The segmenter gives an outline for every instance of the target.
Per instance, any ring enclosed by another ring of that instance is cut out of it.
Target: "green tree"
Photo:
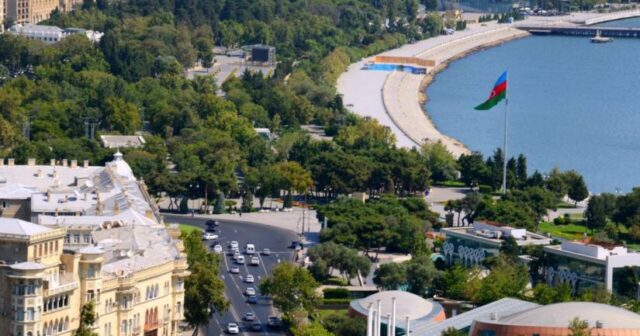
[[[441,336],[463,336],[466,334],[458,330],[453,327],[450,327],[443,331],[442,330]]]
[[[588,321],[582,320],[580,320],[580,318],[576,316],[571,321],[570,319],[568,327],[571,333],[570,336],[590,336],[591,334],[591,330],[590,330]]]
[[[260,284],[260,290],[262,294],[269,295],[273,298],[274,306],[284,313],[286,317],[291,318],[293,313],[297,311],[305,311],[308,313],[312,312],[318,300],[315,290],[318,285],[311,275],[306,269],[297,267],[291,263],[285,262],[277,265],[273,268],[270,276],[263,280]]]
[[[533,301],[545,305],[562,302],[566,302],[572,300],[572,290],[570,284],[562,284],[558,286],[552,287],[548,285],[543,283],[539,283],[534,287],[533,292]]]
[[[424,158],[431,173],[431,176],[434,181],[441,181],[452,180],[456,178],[457,168],[457,162],[453,156],[441,142],[427,142],[421,146],[421,153]]]
[[[132,134],[137,130],[138,130],[141,124],[141,120],[138,108],[132,103],[126,101],[120,98],[112,97],[108,97],[105,103],[106,104],[105,108],[106,120],[112,129],[124,134]]]
[[[568,195],[576,204],[586,199],[589,195],[587,187],[583,177],[578,173],[574,171],[570,171],[564,174],[567,181],[568,189]]]
[[[92,300],[83,305],[80,312],[80,320],[78,329],[74,333],[75,336],[97,336],[98,334],[94,332],[92,327],[96,321],[95,302]]]
[[[216,311],[221,314],[227,309],[229,304],[224,295],[224,283],[220,278],[218,273],[220,262],[219,255],[209,253],[202,241],[200,231],[196,230],[182,237],[191,274],[185,281],[185,320],[191,325],[197,327],[208,323],[212,312]]]
[[[520,248],[517,243],[517,242],[513,237],[509,236],[504,239],[500,247],[500,253],[504,254],[507,257],[515,261],[516,261],[518,257],[520,254]]]
[[[354,319],[348,316],[339,314],[331,314],[323,319],[322,323],[328,331],[335,335],[346,336],[360,336],[366,334],[366,321],[363,319]]]
[[[417,295],[426,296],[427,290],[431,288],[438,274],[438,272],[429,256],[424,255],[422,256],[415,257],[407,263],[406,270],[406,277],[409,291]]]
[[[519,264],[515,264],[507,259],[498,257],[488,276],[481,280],[480,288],[474,295],[473,300],[480,304],[484,304],[498,300],[505,297],[519,297],[525,288],[529,280],[529,274],[525,265]]]
[[[397,290],[401,286],[407,283],[406,274],[407,276],[407,270],[405,264],[397,263],[391,262],[393,263],[386,263],[379,266],[375,271],[373,281],[376,286],[385,290]]]

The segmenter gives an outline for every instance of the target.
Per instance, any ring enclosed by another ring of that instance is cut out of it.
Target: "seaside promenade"
[[[452,154],[457,157],[469,152],[468,148],[455,139],[441,133],[425,112],[422,106],[425,98],[423,94],[425,86],[432,80],[433,75],[451,61],[464,56],[473,51],[529,35],[526,31],[518,29],[516,24],[499,24],[491,22],[483,24],[469,24],[467,29],[450,35],[443,35],[406,45],[359,61],[351,65],[340,77],[337,84],[338,92],[343,95],[344,104],[356,114],[366,117],[376,118],[381,124],[389,127],[396,136],[398,146],[405,147],[418,146],[426,141],[443,143]],[[546,26],[575,25],[588,25],[618,19],[640,16],[640,12],[635,10],[615,13],[575,13],[566,16],[552,17],[532,17],[518,24]],[[370,71],[362,69],[365,64],[372,61],[375,56],[391,56],[414,57],[434,61],[435,67],[427,69],[428,75],[422,75],[403,72]]]

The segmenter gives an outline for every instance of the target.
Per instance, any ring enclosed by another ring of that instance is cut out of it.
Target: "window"
[[[480,330],[479,336],[496,336],[496,335],[495,331],[489,330]]]
[[[94,265],[89,265],[88,267],[87,276],[88,278],[93,279],[95,276],[95,270]]]
[[[91,235],[89,234],[84,234],[83,237],[84,239],[84,243],[87,244],[91,243]]]
[[[73,243],[76,244],[80,243],[80,235],[78,234],[74,234],[73,238],[74,237]]]
[[[70,242],[70,234],[67,234],[64,239],[64,243],[67,244],[71,243]]]
[[[7,202],[6,201],[2,201],[2,208],[5,209],[8,207],[7,204]]]

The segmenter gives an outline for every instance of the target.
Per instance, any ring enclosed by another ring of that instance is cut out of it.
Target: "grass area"
[[[348,286],[349,284],[348,280],[345,279],[341,277],[332,277],[326,281],[325,284],[330,285],[344,286]]]
[[[539,231],[545,233],[549,233],[555,237],[559,237],[567,239],[582,239],[584,234],[585,233],[590,234],[588,228],[582,225],[574,224],[560,225],[556,225],[551,222],[544,222],[539,224]]]
[[[337,315],[348,316],[348,309],[317,309],[316,312],[317,315],[320,320],[323,320],[327,317],[333,315]]]
[[[202,231],[202,229],[198,227],[192,225],[184,224],[179,224],[179,227],[182,232],[186,234],[190,234],[193,231]]]

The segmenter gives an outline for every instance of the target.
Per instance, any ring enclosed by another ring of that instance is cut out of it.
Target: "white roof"
[[[138,147],[142,147],[145,143],[143,136],[137,135],[102,135],[100,136],[103,146],[107,148],[121,148]]]
[[[370,305],[376,310],[378,299],[381,303],[381,312],[382,316],[387,316],[387,314],[392,312],[392,298],[396,297],[396,314],[404,319],[407,315],[412,320],[421,319],[431,314],[435,311],[441,312],[442,308],[439,304],[432,301],[426,300],[421,297],[411,293],[402,291],[382,291],[361,299],[352,301],[351,306],[353,309],[366,316]]]
[[[19,263],[11,265],[10,264],[10,268],[14,270],[42,270],[46,268],[43,264],[34,262],[21,262],[23,263]]]
[[[30,199],[31,195],[37,192],[36,188],[25,186],[21,184],[15,183],[0,183],[0,199],[8,199],[21,200]]]
[[[596,327],[596,321],[602,322],[604,328],[640,328],[640,315],[619,307],[604,304],[588,302],[565,302],[539,307],[500,318],[496,321],[485,319],[481,321],[508,325],[557,327],[566,328],[571,320],[576,317],[588,321],[590,327]]]
[[[13,235],[28,237],[37,234],[52,231],[52,229],[25,221],[19,219],[11,218],[0,218],[0,234]]]

